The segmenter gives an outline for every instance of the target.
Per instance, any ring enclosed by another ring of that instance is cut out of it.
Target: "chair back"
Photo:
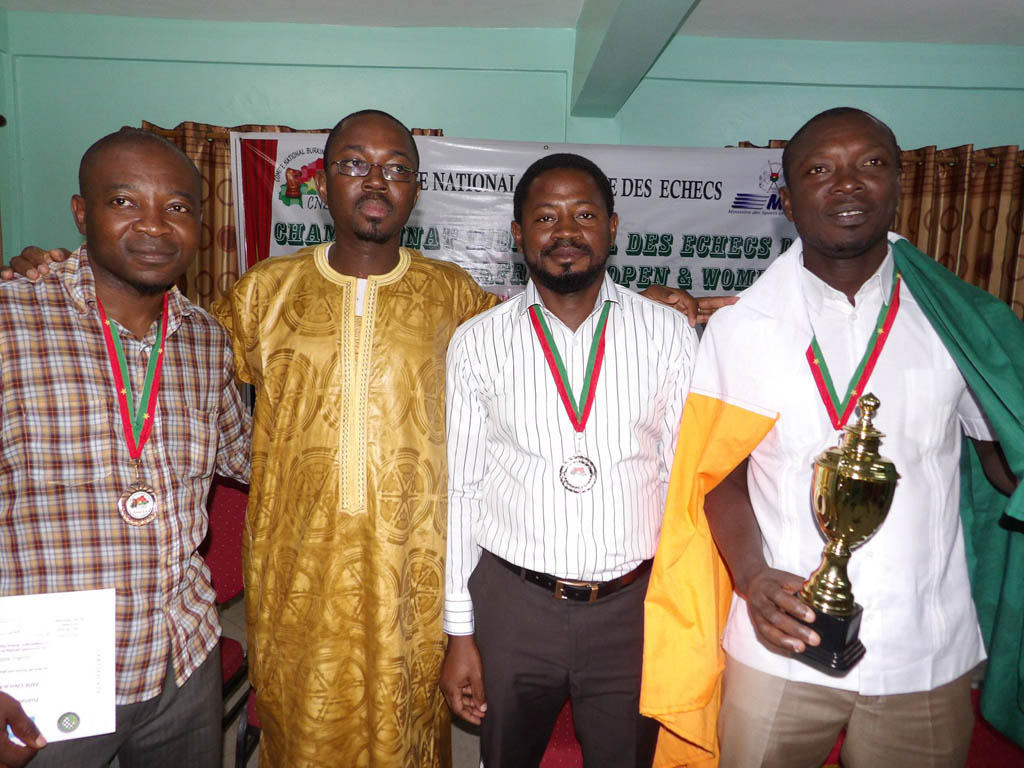
[[[208,534],[199,549],[210,570],[217,603],[222,604],[240,594],[243,588],[242,565],[242,540],[248,496],[248,487],[218,476],[211,487],[207,506],[209,518]]]

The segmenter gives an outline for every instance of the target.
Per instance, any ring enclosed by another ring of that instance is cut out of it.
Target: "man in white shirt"
[[[565,697],[572,696],[575,726],[588,768],[649,766],[658,728],[639,714],[644,594],[659,532],[669,471],[696,346],[696,335],[679,314],[616,285],[604,270],[618,225],[608,178],[589,159],[567,154],[544,157],[526,170],[515,191],[513,233],[532,275],[525,293],[463,324],[452,339],[447,362],[449,533],[444,629],[450,638],[440,684],[454,713],[481,726],[481,747],[486,768],[537,766]]]
[[[801,237],[734,306],[718,313],[703,340],[691,390],[769,416],[764,438],[704,501],[708,523],[736,587],[723,641],[727,655],[719,730],[722,766],[820,767],[843,726],[847,729],[842,761],[849,768],[885,765],[951,767],[964,765],[974,722],[969,697],[971,670],[986,657],[969,583],[963,530],[958,511],[961,430],[974,440],[989,480],[1008,495],[1016,485],[984,416],[953,359],[900,273],[887,230],[895,215],[899,189],[899,150],[890,128],[861,110],[841,108],[819,114],[799,130],[785,150],[782,205]],[[853,555],[848,569],[857,601],[864,606],[860,637],[868,652],[846,675],[827,676],[794,656],[821,639],[804,622],[814,621],[814,612],[793,595],[820,561],[823,542],[810,509],[809,496],[813,458],[836,440],[844,408],[828,405],[828,388],[817,386],[814,364],[826,369],[838,394],[873,392],[882,403],[874,423],[885,434],[881,449],[901,474],[889,516],[873,538]],[[877,344],[874,367],[860,368],[887,317],[891,323]],[[813,337],[821,354],[807,353]]]

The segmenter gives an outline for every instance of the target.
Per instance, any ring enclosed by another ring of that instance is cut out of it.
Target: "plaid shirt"
[[[143,481],[156,491],[156,520],[140,527],[127,525],[118,514],[117,498],[135,479],[122,428],[112,374],[96,305],[94,278],[82,248],[35,285],[23,280],[0,284],[0,596],[115,587],[117,596],[116,624],[117,704],[150,700],[161,692],[170,653],[179,687],[216,645],[220,630],[208,568],[196,551],[207,531],[206,499],[214,472],[247,482],[251,422],[235,387],[229,338],[215,320],[172,288],[163,369],[152,432],[142,451]],[[157,321],[141,341],[112,321],[112,329],[120,333],[134,394],[142,391],[148,356],[156,340]]]

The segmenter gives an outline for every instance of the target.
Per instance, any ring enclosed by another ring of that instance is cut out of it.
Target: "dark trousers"
[[[222,697],[219,647],[215,647],[207,659],[193,673],[181,688],[176,687],[173,669],[169,663],[161,695],[147,701],[116,706],[116,729],[113,733],[60,742],[51,743],[41,750],[31,764],[32,768],[107,768],[116,754],[121,768],[220,768],[222,740],[221,727]]]
[[[572,701],[575,731],[582,746],[585,768],[650,768],[657,736],[657,723],[639,715],[643,641],[643,603],[650,573],[623,589],[591,604],[561,600],[536,585],[523,581],[486,552],[469,580],[475,618],[475,638],[482,657],[487,709],[481,728],[481,749],[485,768],[534,768],[538,766],[558,715],[568,695]]]

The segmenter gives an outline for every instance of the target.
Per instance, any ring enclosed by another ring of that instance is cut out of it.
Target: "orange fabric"
[[[720,640],[732,599],[732,582],[715,546],[704,513],[704,497],[745,458],[770,430],[776,420],[706,395],[691,393],[686,401],[667,499],[661,536],[645,604],[645,644],[641,712],[662,723],[654,768],[712,768],[718,764],[717,719],[721,696],[721,675],[725,659]]]

